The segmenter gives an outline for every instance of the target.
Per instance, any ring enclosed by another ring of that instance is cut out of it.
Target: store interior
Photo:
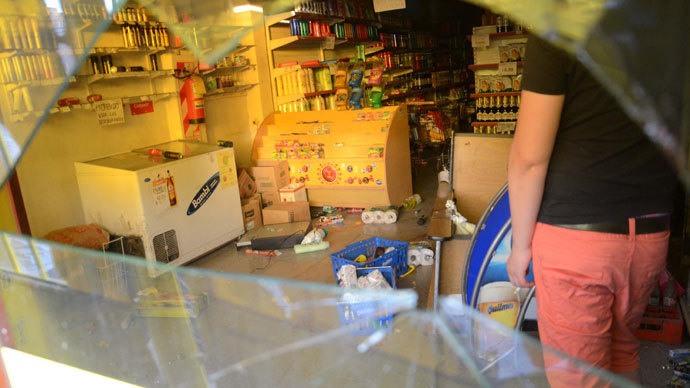
[[[548,386],[540,359],[551,351],[539,346],[534,291],[511,287],[505,268],[512,234],[506,189],[508,158],[520,105],[525,46],[533,25],[467,2],[445,0],[388,2],[344,0],[231,4],[212,0],[206,5],[179,2],[60,0],[51,5],[35,2],[0,13],[0,115],[4,124],[2,173],[8,178],[0,194],[0,228],[3,232],[0,274],[2,345],[127,383],[144,386],[341,386]],[[663,387],[673,379],[667,352],[687,344],[684,297],[674,288],[674,306],[652,306],[639,330],[643,386]],[[690,264],[684,255],[685,193],[679,188],[666,274],[659,291],[687,284]],[[374,310],[345,321],[348,292],[369,296],[376,290]],[[563,356],[564,361],[616,386],[634,386]],[[509,314],[496,314],[496,306],[516,301]]]

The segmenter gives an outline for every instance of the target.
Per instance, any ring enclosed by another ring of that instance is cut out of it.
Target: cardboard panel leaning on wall
[[[480,135],[464,134],[455,134],[454,144],[453,189],[459,212],[472,223],[477,223],[488,205],[498,191],[507,181],[508,158],[512,137],[501,135]]]

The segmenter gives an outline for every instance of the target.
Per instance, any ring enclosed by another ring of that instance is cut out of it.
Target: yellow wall
[[[138,148],[183,137],[178,97],[174,96],[154,103],[154,113],[135,116],[130,115],[129,106],[125,106],[125,124],[105,127],[99,126],[93,111],[75,111],[50,115],[41,128],[18,166],[18,173],[32,234],[38,238],[52,230],[85,223],[74,170],[74,162],[88,160],[107,155],[125,152]],[[212,143],[219,139],[234,141],[238,165],[246,165],[250,159],[252,141],[259,125],[272,110],[272,100],[263,26],[260,25],[243,39],[242,44],[255,44],[256,47],[243,52],[255,66],[238,74],[240,82],[259,84],[244,94],[207,98],[206,103],[207,140]],[[84,82],[71,85],[62,95],[83,97],[92,93],[102,94],[106,98],[118,96],[135,96],[179,90],[177,80],[168,76],[156,78],[152,83],[145,78],[110,80],[98,82],[87,86]],[[107,32],[96,46],[117,46],[118,37]],[[246,24],[255,24],[263,21],[260,14],[248,13],[242,16],[246,18]],[[118,54],[114,61],[132,61],[126,54]],[[165,61],[172,64],[178,60],[169,56]],[[137,63],[121,63],[130,66]]]
[[[0,190],[0,230],[7,231],[14,233],[17,233],[17,227],[15,221],[7,188],[7,186],[3,186]]]

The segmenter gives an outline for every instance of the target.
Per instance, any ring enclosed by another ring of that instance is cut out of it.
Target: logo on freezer
[[[218,186],[219,182],[220,182],[219,173],[215,173],[201,188],[194,197],[191,202],[187,210],[187,216],[191,215],[197,211],[210,197]]]

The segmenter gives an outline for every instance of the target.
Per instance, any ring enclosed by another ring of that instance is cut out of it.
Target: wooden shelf
[[[518,37],[525,36],[527,35],[526,31],[522,30],[524,31],[520,33],[514,32],[516,31],[495,33],[489,34],[490,39],[494,38],[509,37],[517,36]],[[467,35],[467,40],[471,40],[472,36],[473,35]]]
[[[97,74],[82,76],[76,76],[79,77],[85,77],[88,84],[90,84],[101,81],[105,80],[109,80],[131,78],[141,78],[146,77],[155,78],[163,76],[169,76],[173,74],[171,70],[150,71],[146,71],[123,72],[119,73]]]
[[[365,48],[365,55],[371,55],[385,50],[385,47],[381,46],[374,46],[376,47],[371,47]]]
[[[295,19],[300,20],[309,20],[325,22],[331,24],[343,22],[345,18],[340,17],[321,14],[304,12],[298,12],[294,11],[290,11],[266,17],[265,20],[266,26],[272,26],[281,22],[285,20],[287,21]]]
[[[389,95],[387,99],[386,100],[402,98],[410,96],[412,96],[425,93],[433,90],[435,88],[429,87],[428,87],[421,89],[417,89],[402,93],[393,95]]]
[[[468,67],[468,69],[472,70],[477,69],[496,68],[500,67],[498,63],[494,63],[492,64],[470,65]],[[519,62],[517,62],[517,66],[523,66],[523,62],[521,61]]]
[[[344,17],[343,19],[345,23],[360,24],[364,24],[373,25],[379,27],[383,26],[382,25],[379,21],[375,20],[362,19],[351,17]]]
[[[471,99],[472,98],[493,97],[519,96],[520,96],[522,92],[503,92],[499,93],[480,93],[470,94]]]
[[[336,93],[336,89],[332,89],[330,90],[318,91],[316,92],[304,93],[304,97],[309,98],[307,97],[312,97],[316,96],[332,94]]]
[[[470,125],[474,127],[477,126],[497,126],[502,123],[514,124],[517,122],[515,121],[505,121],[501,122],[474,122]]]
[[[122,99],[122,103],[125,104],[149,101],[157,101],[174,96],[178,96],[178,92],[168,92],[166,93],[160,93],[136,96],[120,97],[106,97],[102,100],[117,99]],[[80,110],[83,111],[89,111],[94,109],[94,103],[90,102],[86,102],[77,104],[59,107],[53,107],[47,112],[50,114],[67,113]],[[27,112],[15,113],[11,114],[11,120],[14,122],[20,122],[31,116],[42,117],[45,111],[31,111]]]
[[[232,72],[245,70],[249,68],[253,64],[246,64],[248,65],[238,66],[222,66],[211,69],[201,71],[200,73],[203,77],[203,75],[207,75],[215,72],[232,71]]]
[[[436,106],[442,106],[450,104],[459,102],[459,100],[449,100],[441,102],[431,101],[417,101],[407,102],[406,104],[409,106],[423,106],[427,105]]]
[[[290,36],[282,38],[274,39],[270,41],[270,49],[273,50],[283,48],[315,48],[319,47],[326,41],[326,37],[322,37],[308,36],[305,37],[301,36]],[[348,40],[340,38],[335,38],[335,45],[342,44]]]
[[[203,96],[207,97],[211,97],[229,94],[235,94],[243,92],[250,89],[258,84],[255,83],[253,84],[236,85],[228,88],[220,88],[207,93]]]
[[[321,68],[328,67],[328,63],[324,63],[306,64],[303,63],[299,65],[302,68]]]

